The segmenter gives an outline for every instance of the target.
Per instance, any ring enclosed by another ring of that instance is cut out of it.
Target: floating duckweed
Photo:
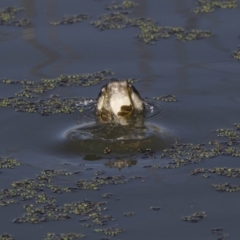
[[[152,206],[151,205],[150,209],[153,210],[157,211],[161,209],[160,207]]]
[[[141,157],[144,159],[149,158],[153,158],[153,159],[157,157],[154,155],[155,153],[151,148],[147,148],[145,149],[138,149],[138,152],[144,155]]]
[[[71,214],[87,216],[89,216],[93,221],[101,218],[101,212],[105,210],[105,208],[100,207],[106,203],[104,202],[94,202],[87,200],[85,200],[81,202],[75,202],[67,204],[62,205],[64,206],[59,206],[54,203],[55,204],[47,204],[40,207],[38,207],[34,208],[33,204],[25,205],[24,208],[26,212],[22,217],[18,218],[13,221],[15,223],[25,223],[27,222],[35,224],[48,221],[57,221],[69,219],[71,218]],[[104,218],[106,222],[108,218]]]
[[[192,163],[196,163],[201,161],[207,158],[211,158],[217,156],[221,154],[213,149],[207,149],[204,144],[196,144],[198,145],[190,144],[175,144],[170,148],[166,149],[162,152],[165,152],[159,157],[163,158],[167,158],[172,159],[174,160],[167,165],[162,168],[176,168],[187,165],[187,164]]]
[[[18,93],[16,93],[14,97],[11,97],[0,99],[0,107],[6,107],[15,109],[15,111],[21,112],[38,113],[43,116],[47,116],[60,113],[66,113],[81,112],[87,107],[88,103],[92,103],[95,101],[92,99],[83,98],[79,97],[67,98],[63,99],[57,95],[53,95],[46,99],[41,99],[37,101],[30,101],[29,99],[39,96],[41,94],[59,87],[80,86],[89,86],[100,83],[102,81],[110,79],[106,76],[114,74],[108,70],[105,71],[103,71],[91,74],[71,75],[61,75],[60,77],[53,79],[43,79],[39,82],[23,81],[15,81],[8,79],[3,79],[1,83],[10,84],[21,84],[24,90]]]
[[[105,174],[105,171],[99,171],[101,170],[94,172],[94,175],[98,176],[101,175]]]
[[[196,13],[200,13],[207,12],[207,13],[212,12],[219,8],[225,9],[230,8],[237,8],[238,6],[238,4],[236,0],[198,0],[197,3],[198,3],[198,7],[194,9],[195,14]]]
[[[197,222],[202,219],[206,217],[207,216],[205,212],[197,212],[189,216],[186,216],[182,217],[182,220],[185,221],[193,222]]]
[[[111,153],[111,149],[108,147],[107,146],[104,150],[105,155],[106,154]]]
[[[103,216],[98,216],[94,218],[93,223],[99,225],[103,226],[104,225],[105,225],[110,221],[116,220],[112,217],[113,216],[107,215]]]
[[[4,9],[0,9],[0,25],[17,26],[17,27],[29,25],[31,23],[29,19],[24,19],[12,21],[10,20],[14,19],[16,14],[22,11],[24,11],[24,8],[23,8],[8,7]]]
[[[7,234],[0,235],[0,240],[13,240],[14,239],[11,235],[6,233]]]
[[[56,203],[56,199],[53,197],[49,197],[45,194],[47,193],[42,193],[40,194],[35,197],[36,203],[42,203],[51,204]]]
[[[120,10],[129,9],[135,7],[139,6],[138,5],[138,4],[131,1],[123,1],[122,4],[112,4],[107,6],[106,9],[111,10]]]
[[[209,169],[208,171],[211,173],[216,173],[218,175],[229,177],[234,177],[232,178],[239,177],[240,175],[240,168],[228,168],[225,167],[221,168],[217,168]]]
[[[111,193],[105,193],[107,194],[103,194],[102,197],[105,198],[110,198],[114,195]]]
[[[200,39],[211,37],[213,35],[211,31],[192,30],[187,31],[186,29],[184,32],[177,33],[176,36],[177,40],[186,41],[190,41]]]
[[[50,24],[55,26],[58,25],[62,25],[71,24],[79,22],[83,22],[82,21],[89,18],[89,15],[87,14],[77,14],[79,15],[68,16],[64,16],[60,21],[54,22],[50,22]]]
[[[203,168],[196,168],[198,169],[194,169],[190,174],[192,175],[196,175],[200,173],[205,173],[207,170]]]
[[[80,239],[85,237],[85,235],[76,233],[60,234],[52,233],[48,233],[46,237],[45,236],[43,240],[69,240]]]
[[[240,60],[240,47],[235,51],[234,52],[232,55],[233,58]]]
[[[40,100],[35,102],[31,102],[25,99],[11,98],[12,97],[8,98],[0,99],[0,107],[4,107],[13,108],[18,112],[38,113],[43,116],[48,116],[60,113],[65,113],[82,112],[84,108],[83,109],[83,104],[77,104],[77,102],[83,102],[87,100],[80,97],[72,98],[68,98],[62,99],[58,97],[45,99],[46,100]],[[91,100],[88,100],[93,102],[92,98]]]
[[[172,35],[176,35],[177,39],[184,41],[189,40],[193,40],[205,38],[212,36],[212,34],[210,31],[190,30],[186,30],[180,27],[164,27],[158,26],[156,22],[148,18],[128,18],[129,12],[113,12],[115,13],[105,14],[100,16],[98,21],[90,22],[93,26],[101,30],[112,29],[120,29],[130,27],[139,27],[141,33],[137,35],[138,39],[146,44],[152,44],[156,42],[160,38],[168,38]]]
[[[126,212],[125,211],[124,216],[129,217],[133,216],[134,215],[136,214],[133,212]]]
[[[126,160],[121,159],[121,160],[110,161],[104,165],[111,168],[116,168],[121,169],[125,167],[129,167],[135,165],[136,165],[137,161],[135,160]]]
[[[20,166],[21,164],[20,162],[13,158],[7,157],[3,158],[5,157],[0,157],[0,169],[3,168],[12,168],[10,169],[17,167],[15,166]]]
[[[88,228],[92,226],[93,225],[86,223],[84,223],[80,225],[83,226],[81,227]]]
[[[225,183],[221,184],[213,184],[212,187],[214,187],[217,191],[226,192],[235,192],[240,191],[240,186],[238,185],[232,185],[229,183]]]
[[[115,236],[124,231],[122,230],[124,229],[111,227],[110,228],[102,229],[94,229],[94,232],[100,232],[106,234],[106,235]]]
[[[129,181],[129,180],[124,177],[123,175],[118,175],[120,176],[112,176],[96,177],[90,180],[79,180],[77,183],[77,187],[84,190],[99,190],[100,186],[104,185],[108,185],[113,184],[111,185],[123,184]]]
[[[221,231],[223,231],[223,228],[214,228],[212,229],[211,230],[212,234],[216,235],[218,240],[223,240],[227,239],[229,235],[227,234],[225,234]]]
[[[101,71],[91,74],[66,75],[60,75],[59,77],[51,79],[40,79],[42,80],[38,82],[26,81],[27,80],[20,81],[16,81],[8,79],[2,79],[2,83],[9,84],[20,84],[23,86],[24,90],[16,95],[16,96],[21,97],[33,98],[35,96],[54,89],[60,87],[82,86],[84,87],[98,84],[103,81],[109,78],[106,77],[113,74],[114,73],[109,70],[104,70],[106,71]]]
[[[159,100],[167,102],[176,102],[177,100],[175,96],[171,95],[164,95],[166,96],[154,97],[152,98],[155,100]]]

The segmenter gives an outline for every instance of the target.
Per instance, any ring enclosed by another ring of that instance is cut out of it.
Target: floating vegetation
[[[222,184],[213,184],[212,187],[214,188],[218,191],[225,192],[235,192],[240,191],[240,185],[232,185],[229,183],[224,183]]]
[[[186,31],[188,30],[184,30],[183,32],[176,33],[176,39],[178,40],[185,41],[189,41],[201,39],[207,38],[212,36],[213,35],[211,31],[192,30]]]
[[[203,168],[196,168],[198,169],[194,169],[190,174],[192,175],[196,175],[200,173],[205,173],[207,170]]]
[[[153,44],[160,38],[168,38],[172,35],[175,35],[177,40],[186,41],[190,40],[194,40],[211,37],[212,33],[209,31],[191,30],[187,30],[183,28],[179,27],[164,27],[160,26],[154,21],[148,18],[132,18],[128,17],[129,12],[113,12],[115,13],[106,14],[99,16],[99,20],[91,22],[93,26],[101,30],[112,29],[120,29],[130,27],[137,27],[140,29],[141,33],[137,35],[138,39],[146,44]]]
[[[107,6],[106,9],[111,10],[122,10],[129,9],[135,7],[136,7],[140,4],[135,3],[131,1],[124,1],[120,4],[112,4]]]
[[[219,153],[213,149],[207,149],[204,144],[196,144],[198,145],[190,144],[173,144],[171,148],[165,149],[160,157],[163,158],[168,158],[174,160],[162,168],[176,168],[187,165],[187,164],[192,163],[196,163],[201,161],[207,158],[211,158],[220,155],[220,153]]]
[[[134,215],[136,214],[133,212],[126,212],[125,211],[124,216],[129,217],[133,216]]]
[[[35,101],[31,100],[32,98],[42,96],[40,95],[44,93],[55,89],[61,87],[81,86],[84,87],[94,85],[99,83],[105,80],[109,80],[108,76],[113,74],[111,71],[107,70],[106,71],[102,71],[91,74],[71,75],[62,75],[57,78],[51,79],[43,79],[39,82],[25,81],[16,81],[8,79],[3,79],[1,83],[10,84],[19,84],[23,86],[23,91],[16,93],[14,97],[4,98],[0,99],[0,107],[14,108],[16,111],[21,112],[38,113],[44,116],[47,116],[59,113],[66,113],[81,112],[91,103],[96,102],[92,99],[89,99],[80,97],[66,98],[62,98],[57,95],[52,95],[48,98]]]
[[[223,231],[223,228],[215,228],[211,229],[212,234],[216,235],[217,239],[218,240],[223,240],[227,239],[229,235],[227,234],[225,234],[221,231]]]
[[[159,100],[167,102],[176,102],[177,100],[175,96],[173,95],[166,95],[158,97],[153,97],[154,100]]]
[[[240,60],[240,47],[235,51],[234,52],[232,55],[233,58]]]
[[[102,229],[94,229],[94,232],[98,232],[98,233],[100,232],[106,234],[106,235],[115,236],[124,231],[122,230],[124,229],[111,227],[110,228]]]
[[[105,198],[110,198],[114,195],[111,193],[105,193],[107,194],[103,194],[102,197]]]
[[[63,234],[49,233],[48,233],[46,237],[45,236],[43,240],[69,240],[80,239],[86,237],[82,234],[74,233]]]
[[[151,148],[148,148],[144,149],[138,149],[138,152],[142,154],[143,156],[142,157],[143,159],[152,158],[152,159],[156,158],[155,153]]]
[[[221,168],[217,168],[209,169],[208,171],[211,173],[216,173],[217,175],[229,177],[235,178],[240,176],[240,168],[228,168],[225,167]]]
[[[111,149],[108,147],[107,146],[104,150],[105,155],[106,154],[111,153]]]
[[[205,212],[197,212],[189,216],[185,216],[183,217],[182,218],[183,221],[194,222],[194,223],[197,222],[202,219],[206,217],[207,216]]]
[[[28,19],[23,19],[11,21],[16,17],[17,12],[18,13],[24,11],[24,8],[23,8],[8,7],[4,9],[0,9],[0,25],[16,26],[18,27],[25,26],[31,24],[31,21]]]
[[[11,235],[6,233],[7,234],[0,235],[0,240],[13,240],[14,239]]]
[[[110,80],[106,77],[113,74],[114,73],[109,70],[104,70],[106,71],[101,71],[91,74],[66,75],[60,75],[59,77],[51,79],[42,79],[38,82],[28,81],[24,80],[22,81],[16,81],[8,79],[2,79],[2,83],[9,84],[20,84],[22,85],[24,90],[21,92],[16,94],[17,97],[22,97],[31,98],[39,96],[41,94],[59,87],[84,86],[82,87],[85,87],[95,85],[107,79]]]
[[[21,164],[20,162],[13,158],[9,157],[0,157],[0,169],[3,168],[8,168],[12,169],[16,167],[16,166],[20,166]]]
[[[151,205],[150,209],[153,210],[157,211],[161,209],[160,207],[152,206]]]
[[[99,190],[100,186],[105,185],[114,185],[123,184],[129,181],[130,180],[126,178],[122,175],[118,175],[120,176],[111,176],[95,177],[89,180],[79,180],[77,183],[77,187],[84,190]]]
[[[221,8],[222,9],[237,8],[238,6],[238,4],[236,0],[199,0],[197,1],[198,7],[194,9],[194,12],[196,13],[200,13],[207,12],[205,13],[213,12],[217,9]]]
[[[120,160],[110,161],[104,165],[111,168],[116,168],[121,169],[126,167],[130,167],[131,166],[136,165],[137,161],[135,160],[129,160],[120,159]]]
[[[173,144],[170,148],[163,150],[163,154],[159,157],[164,158],[172,159],[173,161],[169,163],[169,164],[165,166],[160,166],[163,168],[177,168],[186,165],[190,163],[196,163],[201,161],[207,159],[222,155],[227,156],[240,157],[240,147],[239,149],[240,141],[240,125],[237,123],[233,125],[237,128],[235,129],[217,129],[216,132],[218,137],[227,139],[224,141],[217,141],[219,140],[212,141],[207,144],[196,144],[198,145],[190,144]],[[218,170],[214,169],[208,171],[203,169],[196,169],[190,174],[195,175],[198,173],[214,172],[220,175],[235,177],[238,176],[239,169],[230,168],[224,169],[226,168],[218,168]]]
[[[89,19],[89,15],[87,14],[77,14],[79,15],[65,16],[59,21],[55,22],[50,22],[50,24],[54,26],[59,25],[64,25],[71,24],[79,22],[81,22],[86,19]]]

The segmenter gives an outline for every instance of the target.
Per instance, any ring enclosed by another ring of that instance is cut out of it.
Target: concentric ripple
[[[122,125],[121,124],[99,123],[94,120],[94,113],[93,109],[89,109],[85,115],[89,122],[78,125],[64,132],[63,137],[64,144],[61,144],[61,150],[66,153],[89,156],[89,154],[94,157],[90,160],[93,160],[106,157],[106,155],[111,156],[116,156],[119,154],[132,154],[137,153],[139,149],[144,149],[149,148],[159,150],[166,148],[169,144],[173,142],[173,138],[169,133],[169,131],[162,126],[159,126],[151,123],[151,120],[158,118],[163,114],[163,108],[159,105],[155,103],[149,103],[145,102],[146,107],[145,116],[140,117],[128,120],[128,124]],[[84,158],[88,160],[88,157]]]

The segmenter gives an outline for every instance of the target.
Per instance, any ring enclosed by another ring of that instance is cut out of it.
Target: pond
[[[240,163],[240,98],[239,94],[240,84],[240,33],[238,23],[240,19],[239,1],[183,0],[158,1],[152,0],[119,1],[101,0],[68,1],[64,0],[30,1],[1,0],[0,9],[0,161],[0,239],[30,240],[71,239],[126,239],[206,239],[237,239],[239,235]],[[145,102],[146,113],[140,124],[136,123],[130,126],[97,123],[95,113],[96,99],[103,85],[113,80],[126,80],[136,88]]]

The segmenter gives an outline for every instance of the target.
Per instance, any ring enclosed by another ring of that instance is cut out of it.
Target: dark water
[[[222,227],[223,233],[229,234],[228,239],[239,239],[239,204],[240,192],[218,192],[210,185],[229,182],[239,186],[239,178],[233,179],[215,175],[206,179],[200,175],[192,176],[188,174],[195,168],[227,167],[240,168],[239,157],[221,156],[196,164],[192,164],[176,169],[162,169],[146,168],[142,166],[161,164],[165,162],[159,157],[163,150],[175,142],[182,143],[206,143],[214,139],[212,131],[221,128],[232,128],[234,123],[239,122],[240,116],[239,106],[240,102],[240,62],[230,57],[240,43],[239,33],[240,9],[218,9],[212,13],[195,14],[192,10],[196,5],[196,1],[184,0],[158,1],[154,0],[135,0],[141,5],[133,10],[133,17],[150,17],[162,26],[172,26],[213,31],[214,36],[205,39],[184,42],[176,40],[174,36],[168,39],[159,39],[155,45],[146,45],[136,39],[138,28],[128,28],[119,30],[99,31],[89,24],[101,14],[109,12],[104,7],[112,1],[90,0],[73,1],[55,0],[39,1],[35,0],[11,1],[1,0],[0,8],[17,5],[26,9],[17,16],[31,19],[32,25],[20,28],[9,26],[0,26],[0,78],[37,81],[43,78],[53,78],[63,74],[72,74],[91,73],[107,69],[112,70],[117,78],[136,78],[141,81],[134,83],[142,97],[150,99],[154,96],[172,94],[177,96],[177,103],[160,102],[162,114],[146,121],[146,125],[155,133],[150,136],[150,142],[130,139],[123,150],[117,145],[112,148],[121,149],[106,155],[102,151],[110,144],[99,140],[78,147],[79,141],[71,141],[66,137],[67,132],[80,127],[82,123],[94,125],[92,117],[86,118],[83,113],[61,114],[44,117],[38,114],[20,113],[8,108],[0,108],[0,156],[11,156],[19,160],[22,165],[13,169],[0,169],[0,189],[10,188],[13,181],[36,177],[41,171],[47,169],[73,171],[82,171],[82,175],[56,179],[59,185],[74,186],[79,179],[90,180],[96,171],[105,171],[105,175],[141,176],[144,178],[131,181],[125,184],[102,186],[99,191],[88,190],[62,194],[50,193],[61,204],[88,199],[94,201],[107,201],[107,214],[116,218],[105,226],[95,225],[89,228],[83,228],[78,220],[83,217],[74,215],[69,219],[62,221],[49,221],[37,224],[26,223],[18,224],[11,222],[16,218],[21,217],[24,212],[23,205],[34,204],[34,199],[0,208],[0,234],[8,233],[18,240],[43,239],[48,232],[65,233],[76,232],[85,234],[87,239],[100,239],[105,236],[92,231],[96,228],[118,227],[125,230],[114,239],[210,239],[218,239],[218,236],[211,233],[211,229]],[[85,97],[96,98],[102,84],[89,87],[78,87],[60,88],[44,94],[44,98],[56,93],[63,97]],[[50,26],[49,21],[58,21],[64,14],[88,13],[91,18],[80,23],[68,25]],[[22,89],[20,85],[0,84],[0,98],[12,96]],[[205,210],[207,217],[197,223],[183,222],[181,217]],[[120,169],[107,167],[106,163],[113,161],[118,160],[134,160],[134,165]],[[145,148],[152,147],[155,158],[144,158],[144,154],[138,152],[138,147]],[[101,198],[104,193],[112,193],[114,197],[107,199]],[[124,212],[136,212],[133,217],[125,217]],[[151,206],[161,207],[159,211],[150,210]]]

